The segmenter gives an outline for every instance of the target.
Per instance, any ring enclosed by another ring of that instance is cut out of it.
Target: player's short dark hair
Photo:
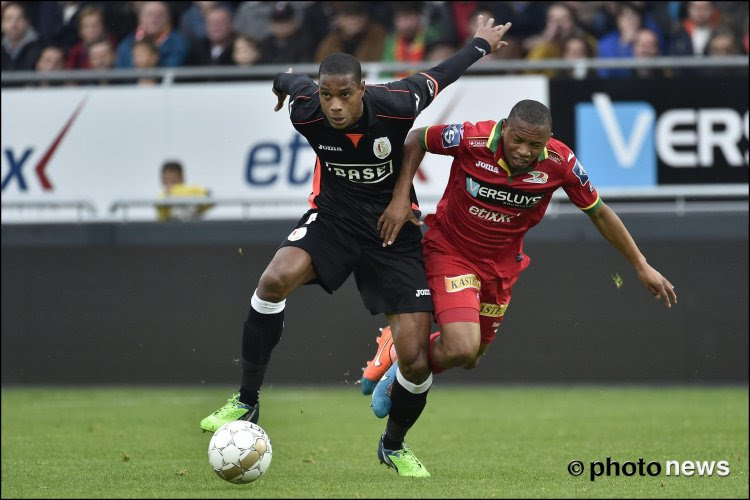
[[[551,129],[552,125],[552,119],[550,109],[540,102],[533,100],[522,100],[515,104],[511,110],[508,119],[515,118],[531,125],[542,126],[547,127]]]
[[[169,171],[173,171],[183,175],[183,167],[181,163],[177,161],[171,160],[163,163],[161,171],[163,173]]]
[[[356,83],[361,82],[362,78],[361,64],[354,56],[344,53],[335,53],[326,57],[321,63],[319,69],[319,79],[324,75],[351,75]]]

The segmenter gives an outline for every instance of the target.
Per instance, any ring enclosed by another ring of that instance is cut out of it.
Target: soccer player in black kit
[[[429,473],[403,441],[406,433],[422,412],[432,380],[427,357],[432,305],[422,258],[420,222],[411,210],[419,208],[412,184],[413,172],[402,168],[403,143],[416,118],[446,86],[457,80],[475,61],[508,43],[501,41],[511,24],[493,26],[495,20],[479,17],[476,35],[467,46],[431,70],[383,85],[364,86],[359,61],[349,54],[332,54],[322,61],[319,70],[319,85],[306,75],[279,73],[274,80],[273,93],[279,98],[274,111],[280,110],[288,94],[290,118],[294,127],[307,139],[317,155],[309,210],[285,240],[261,276],[243,329],[242,356],[242,381],[239,393],[201,423],[202,429],[213,432],[226,422],[241,419],[257,422],[259,415],[258,395],[272,351],[282,335],[285,300],[299,286],[314,282],[330,293],[339,288],[353,271],[363,302],[372,314],[385,313],[392,331],[400,365],[391,395],[392,406],[386,427],[378,445],[378,458],[402,476],[428,477]],[[403,221],[410,212],[410,223],[400,231],[392,221]],[[410,192],[411,207],[400,201]]]

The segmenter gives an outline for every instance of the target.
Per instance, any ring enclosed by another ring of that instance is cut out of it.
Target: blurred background
[[[242,325],[259,275],[306,208],[316,155],[282,112],[273,113],[272,78],[288,68],[316,77],[319,62],[330,53],[345,51],[360,58],[366,83],[387,82],[432,67],[470,40],[479,14],[513,22],[505,48],[478,61],[421,115],[414,126],[503,118],[520,98],[546,102],[553,114],[553,135],[572,147],[604,199],[620,215],[650,263],[675,283],[679,303],[669,311],[647,294],[630,267],[562,193],[556,193],[544,221],[528,233],[525,248],[533,263],[517,283],[503,328],[479,367],[471,372],[452,370],[440,377],[445,382],[500,383],[748,384],[748,6],[745,2],[2,2],[2,384],[238,384]],[[357,382],[385,318],[368,315],[351,279],[332,297],[316,287],[302,287],[288,301],[285,331],[266,376],[267,383],[348,385]],[[433,211],[447,181],[450,159],[427,155],[414,181],[424,214]]]

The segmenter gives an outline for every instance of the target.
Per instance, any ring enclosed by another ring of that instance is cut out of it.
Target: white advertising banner
[[[160,192],[160,167],[166,160],[177,160],[184,166],[186,183],[209,187],[213,198],[228,201],[208,211],[205,218],[297,218],[306,210],[316,156],[305,140],[292,128],[286,108],[274,113],[275,98],[268,82],[138,87],[129,86],[39,89],[2,89],[2,222],[56,221],[63,220],[123,220],[125,212],[111,209],[120,201],[154,200]],[[542,76],[519,76],[511,77],[463,77],[443,91],[435,102],[421,114],[414,126],[503,118],[519,99],[534,99],[548,104],[548,81]],[[414,183],[424,210],[432,210],[444,190],[451,159],[428,154]],[[90,211],[19,207],[22,203],[57,205],[80,200],[94,209]],[[127,220],[154,220],[157,214],[151,205],[128,210]]]

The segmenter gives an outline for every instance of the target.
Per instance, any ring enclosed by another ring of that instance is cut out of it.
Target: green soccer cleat
[[[257,424],[259,417],[259,403],[252,405],[245,404],[239,401],[239,392],[230,398],[225,405],[218,410],[202,420],[200,424],[203,431],[214,432],[227,423],[236,420],[245,420]]]
[[[380,439],[378,446],[378,457],[381,463],[395,469],[399,476],[412,477],[430,477],[430,474],[405,443],[400,450],[388,450],[384,448],[383,443],[384,433]]]

